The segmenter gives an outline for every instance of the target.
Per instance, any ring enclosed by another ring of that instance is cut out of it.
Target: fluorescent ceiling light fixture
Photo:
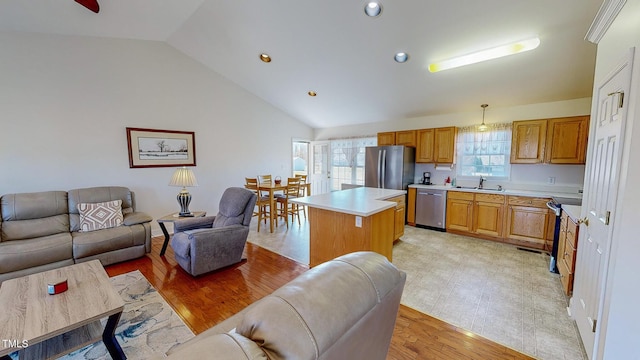
[[[365,9],[364,10],[366,15],[371,17],[375,17],[381,14],[382,8],[380,4],[376,2],[370,2],[365,5]]]
[[[520,41],[497,47],[450,59],[435,63],[429,64],[428,68],[430,72],[437,72],[480,62],[498,58],[523,52],[535,49],[539,46],[540,42],[539,38],[536,38]]]

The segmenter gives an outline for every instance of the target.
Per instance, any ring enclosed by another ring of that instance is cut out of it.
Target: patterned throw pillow
[[[122,200],[116,200],[112,201],[99,203],[81,203],[77,205],[80,215],[80,231],[86,232],[120,226],[123,222],[123,215],[121,209]]]

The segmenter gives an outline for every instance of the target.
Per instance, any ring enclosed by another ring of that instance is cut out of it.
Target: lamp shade
[[[182,167],[175,170],[170,181],[169,185],[172,186],[187,187],[191,187],[198,186],[197,180],[193,172],[190,168]]]

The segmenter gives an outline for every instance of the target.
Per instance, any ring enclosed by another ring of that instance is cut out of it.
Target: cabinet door
[[[497,237],[502,237],[503,229],[503,223],[504,205],[499,203],[481,202],[476,201],[474,207],[473,213],[474,217],[474,233]]]
[[[380,146],[395,145],[396,143],[396,133],[394,132],[383,132],[377,134],[377,145]]]
[[[443,128],[438,128],[434,129],[434,162],[437,163],[451,164],[455,162],[455,148],[457,131],[457,127],[447,127]]]
[[[548,209],[539,208],[516,205],[509,205],[507,217],[507,231],[506,238],[524,242],[529,246],[538,249],[544,249],[545,245],[547,231],[549,224],[549,214]]]
[[[399,238],[404,235],[405,217],[405,206],[404,204],[400,205],[396,206],[395,213],[395,220],[394,231],[395,229],[394,240],[400,239]]]
[[[447,199],[446,224],[446,230],[455,230],[467,232],[472,232],[473,204],[473,200]]]
[[[553,164],[585,164],[588,132],[589,120],[589,116],[579,116],[577,117],[558,118],[548,120],[548,126],[546,143],[547,149],[545,152],[545,162]]]
[[[396,132],[396,145],[403,145],[412,147],[416,147],[416,131],[414,130],[409,130],[407,131],[400,131]]]
[[[415,226],[415,209],[416,201],[417,189],[415,188],[409,188],[408,191],[408,201],[407,205],[406,210],[407,223],[410,225]]]
[[[547,131],[547,119],[543,120],[513,121],[512,129],[511,163],[527,164],[540,163],[544,161],[544,155]]]
[[[417,137],[416,160],[417,163],[430,163],[434,162],[434,129],[422,129],[417,131]]]

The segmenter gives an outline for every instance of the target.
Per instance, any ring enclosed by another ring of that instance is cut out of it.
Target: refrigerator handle
[[[382,162],[381,166],[382,170],[381,187],[380,185],[377,187],[385,189],[385,185],[386,169],[386,150],[382,150],[383,154],[382,158]]]
[[[378,152],[377,171],[377,179],[376,177],[377,184],[376,188],[380,188],[381,170],[381,164],[382,154],[382,150],[379,149]]]

